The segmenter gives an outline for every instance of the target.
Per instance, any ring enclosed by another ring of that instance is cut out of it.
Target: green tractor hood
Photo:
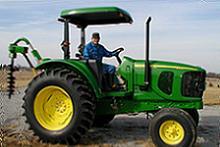
[[[195,66],[186,64],[173,62],[165,61],[160,61],[152,60],[150,63],[150,67],[153,68],[168,69],[182,70],[195,71],[205,71],[204,69],[198,66]]]

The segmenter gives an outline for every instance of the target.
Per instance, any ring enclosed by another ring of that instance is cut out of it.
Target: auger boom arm
[[[31,52],[33,56],[37,61],[39,63],[41,62],[42,58],[36,49],[34,49],[34,48],[30,42],[27,38],[19,38],[13,43],[9,45],[9,56],[11,59],[11,64],[9,65],[8,80],[8,93],[9,99],[14,92],[15,85],[15,77],[13,76],[14,68],[14,60],[17,56],[17,54],[22,54],[28,63],[32,70],[35,75],[35,69],[31,61],[27,56],[28,50],[30,47],[32,51]],[[17,45],[21,42],[25,42],[24,43],[29,46],[21,46]]]

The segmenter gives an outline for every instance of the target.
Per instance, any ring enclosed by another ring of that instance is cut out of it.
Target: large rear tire
[[[26,120],[30,127],[39,138],[45,142],[57,143],[74,144],[78,143],[80,139],[88,130],[92,125],[94,120],[95,112],[95,102],[94,95],[88,83],[80,74],[69,69],[63,68],[56,68],[54,69],[50,69],[43,72],[39,75],[34,78],[27,88],[26,93],[23,99],[24,103],[23,107],[25,110],[24,116],[26,116]]]
[[[184,146],[191,147],[195,143],[197,135],[196,134],[196,127],[195,123],[189,114],[183,110],[174,108],[165,108],[156,113],[150,123],[149,131],[152,139],[155,144],[160,147],[166,147],[177,146],[186,147]]]

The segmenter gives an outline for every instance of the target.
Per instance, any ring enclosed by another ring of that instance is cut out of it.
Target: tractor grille
[[[203,93],[203,92],[205,89],[205,78],[206,76],[205,72],[187,72],[183,74],[182,83],[182,95],[188,97],[202,97]]]

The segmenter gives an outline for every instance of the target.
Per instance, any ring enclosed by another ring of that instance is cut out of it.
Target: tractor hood
[[[145,60],[135,60],[128,57],[124,57],[122,63],[119,67],[117,71],[120,76],[127,82],[128,91],[132,91],[136,88],[142,88],[148,86],[150,91],[151,90],[158,94],[153,97],[161,96],[161,97],[172,100],[174,99],[183,100],[188,100],[191,96],[192,98],[197,97],[200,101],[201,95],[204,90],[204,86],[205,76],[206,71],[203,68],[186,64],[171,62],[163,61],[159,61],[153,60],[149,61],[149,72],[145,73]],[[145,77],[150,76],[149,85],[145,84]],[[195,89],[201,92],[193,93],[194,89]],[[173,87],[176,89],[172,91]],[[184,84],[186,86],[183,88]]]
[[[153,68],[161,68],[159,69],[163,68],[168,69],[180,70],[195,71],[201,71],[205,69],[200,68],[202,67],[190,65],[186,64],[173,62],[165,61],[159,61],[153,60],[151,61],[150,62],[150,67]],[[143,63],[145,62],[143,61],[142,61]],[[136,63],[135,64],[136,66]]]
[[[167,61],[151,60],[149,64],[151,69],[162,69],[173,70],[177,70],[194,71],[205,71],[204,69],[198,66],[196,66],[180,63]],[[124,57],[123,60],[123,62],[132,62],[134,64],[134,68],[144,68],[145,66],[145,60],[135,60],[129,57]]]

